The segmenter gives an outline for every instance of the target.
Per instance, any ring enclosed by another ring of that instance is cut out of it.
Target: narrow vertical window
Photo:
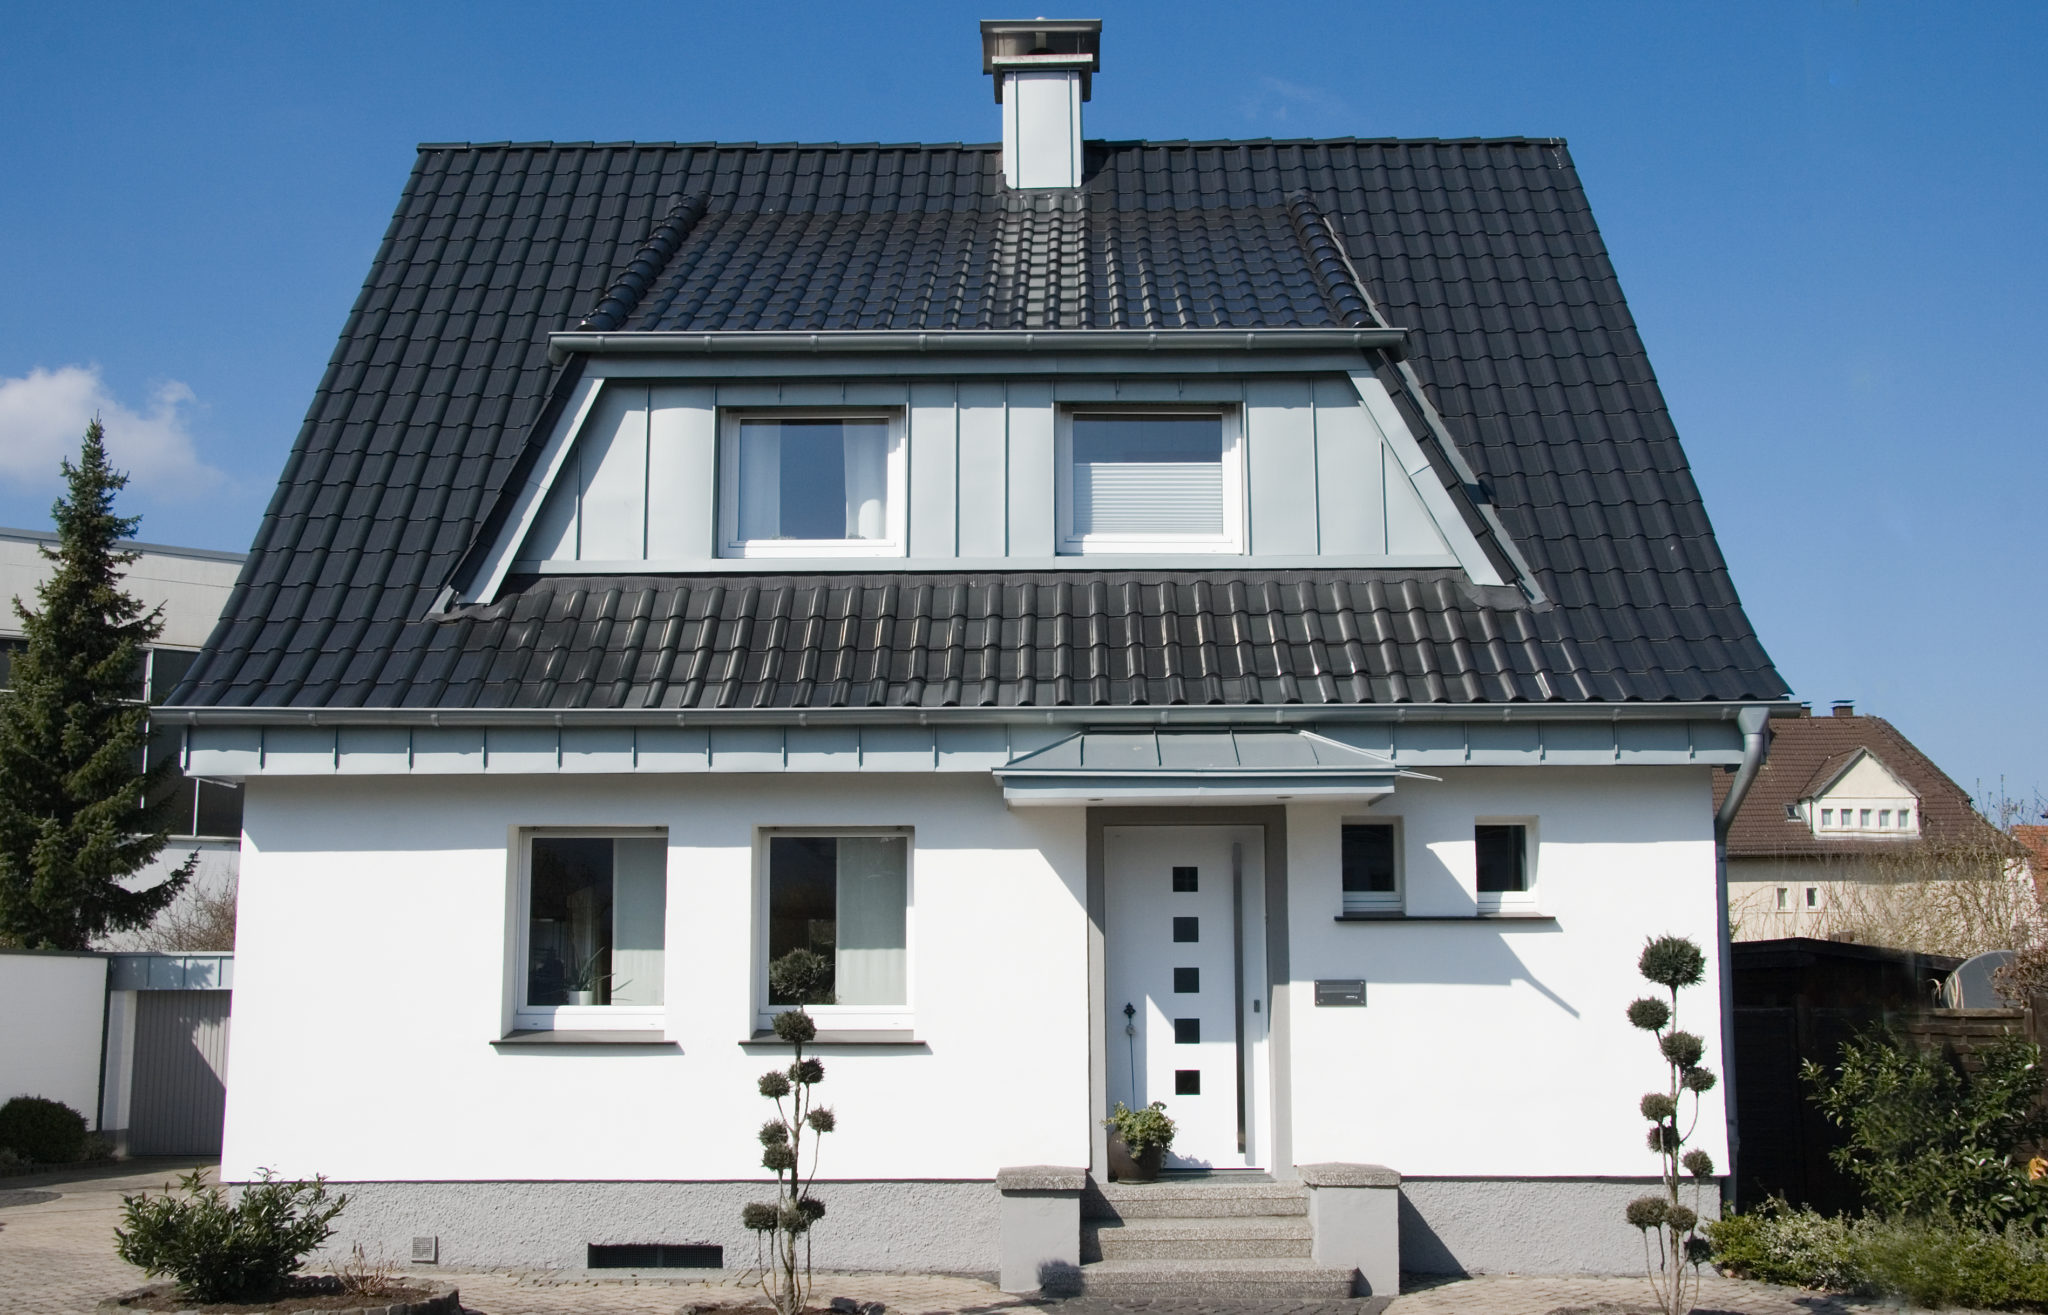
[[[1776,909],[1782,911],[1789,909],[1790,905],[1788,888],[1778,887],[1775,892]]]
[[[1820,810],[1820,823],[1823,828],[1832,828],[1834,821],[1834,809],[1824,808]]]
[[[1901,830],[1910,830],[1912,825],[1911,819],[1912,809],[1901,809],[1898,813],[1898,825]]]
[[[1342,824],[1340,846],[1342,896],[1345,911],[1365,911],[1398,907],[1399,899],[1395,826],[1388,823]]]
[[[1892,812],[1889,810],[1880,810],[1878,823],[1879,829],[1888,830],[1892,828]]]
[[[1816,909],[1818,905],[1818,887],[1808,886],[1805,890],[1805,904],[1808,909]]]
[[[1868,809],[1860,810],[1858,825],[1863,829],[1870,829],[1872,820],[1872,810]]]
[[[1481,896],[1527,893],[1528,889],[1526,826],[1518,824],[1482,824],[1475,827],[1475,845],[1477,853],[1477,889]]]

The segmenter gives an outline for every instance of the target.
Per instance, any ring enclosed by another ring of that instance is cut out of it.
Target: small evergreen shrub
[[[28,1161],[44,1164],[66,1164],[84,1158],[87,1147],[87,1125],[84,1116],[60,1102],[35,1096],[16,1096],[0,1106],[0,1144]]]
[[[262,1301],[277,1293],[333,1231],[332,1222],[348,1202],[346,1195],[328,1197],[324,1177],[307,1181],[282,1181],[264,1168],[258,1182],[246,1186],[232,1205],[224,1188],[206,1183],[198,1169],[178,1179],[179,1196],[138,1194],[123,1197],[123,1226],[115,1231],[116,1254],[153,1277],[170,1275],[184,1298],[202,1303]]]
[[[1705,1227],[1714,1248],[1714,1261],[1725,1273],[1770,1282],[1874,1296],[1903,1297],[1915,1307],[2048,1310],[2048,1247],[2041,1238],[2016,1223],[1998,1231],[1945,1221],[1830,1218],[1774,1199],[1757,1211],[1709,1222]]]

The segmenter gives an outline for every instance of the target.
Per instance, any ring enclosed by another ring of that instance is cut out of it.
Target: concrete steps
[[[1163,1179],[1154,1183],[1089,1183],[1082,1199],[1080,1290],[1084,1295],[1120,1299],[1248,1299],[1335,1300],[1352,1297],[1358,1280],[1357,1270],[1314,1263],[1305,1189],[1298,1183],[1276,1183],[1263,1174],[1218,1174]]]
[[[1092,1297],[1123,1299],[1259,1299],[1338,1300],[1353,1296],[1357,1270],[1320,1266],[1307,1259],[1209,1259],[1107,1260],[1081,1265],[1081,1294]]]
[[[1101,1260],[1264,1259],[1307,1259],[1311,1253],[1311,1234],[1306,1216],[1221,1216],[1176,1218],[1090,1219],[1082,1223],[1081,1258],[1084,1263]]]

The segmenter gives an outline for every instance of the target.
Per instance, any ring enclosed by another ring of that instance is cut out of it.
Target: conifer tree
[[[113,500],[128,478],[110,467],[98,418],[88,426],[77,463],[62,462],[68,490],[53,508],[59,546],[40,550],[54,568],[37,590],[38,609],[13,599],[27,642],[11,661],[12,690],[0,696],[0,940],[33,949],[83,950],[107,932],[147,926],[185,886],[196,863],[196,853],[164,880],[144,890],[128,890],[121,882],[149,864],[165,846],[172,801],[161,788],[175,769],[169,761],[143,772],[148,714],[137,685],[145,646],[161,632],[160,609],[147,612],[120,587],[121,570],[139,555],[117,547],[140,521],[116,515]]]

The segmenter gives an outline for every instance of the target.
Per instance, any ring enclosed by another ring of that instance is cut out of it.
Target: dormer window
[[[905,548],[904,446],[900,414],[738,413],[725,416],[721,461],[721,554],[735,557],[902,556]]]
[[[1060,416],[1057,493],[1060,551],[1064,553],[1238,553],[1244,551],[1240,430],[1235,410],[1089,410],[1066,411]]]

